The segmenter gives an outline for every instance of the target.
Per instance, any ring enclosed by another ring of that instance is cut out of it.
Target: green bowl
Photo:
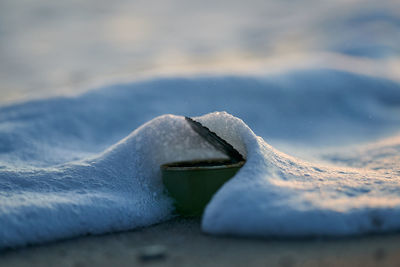
[[[212,197],[224,183],[234,176],[240,168],[244,165],[244,161],[236,163],[232,163],[230,160],[218,159],[212,159],[208,160],[184,161],[180,162],[168,163],[161,166],[162,178],[163,182],[171,197],[174,198],[176,210],[180,215],[187,216],[201,216],[205,207]]]

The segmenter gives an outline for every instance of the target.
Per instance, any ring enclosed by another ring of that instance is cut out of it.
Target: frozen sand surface
[[[225,113],[214,113],[197,119],[225,138],[247,156],[248,162],[238,174],[218,192],[207,208],[202,226],[207,233],[266,236],[342,235],[389,231],[399,229],[399,193],[398,172],[392,168],[395,164],[386,164],[384,168],[374,170],[367,165],[362,170],[323,166],[302,161],[280,152],[265,142],[272,139],[288,140],[311,146],[324,146],[335,143],[371,140],[378,137],[392,135],[399,129],[400,85],[389,81],[329,70],[315,70],[270,77],[241,77],[174,79],[166,79],[108,87],[73,98],[62,98],[43,100],[3,107],[1,114],[1,166],[1,247],[35,243],[78,235],[130,229],[155,223],[169,218],[172,210],[171,202],[164,194],[159,175],[158,165],[170,161],[219,155],[192,132],[181,116],[168,115],[157,118],[128,134],[133,129],[159,114],[172,113],[192,116],[216,110],[226,110],[245,120],[259,137],[239,119]],[[396,157],[390,157],[382,162],[391,162]]]

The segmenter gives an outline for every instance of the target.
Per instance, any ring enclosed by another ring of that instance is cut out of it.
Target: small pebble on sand
[[[161,260],[165,259],[167,255],[165,246],[160,245],[152,245],[141,248],[139,251],[138,257],[140,261],[144,261]]]

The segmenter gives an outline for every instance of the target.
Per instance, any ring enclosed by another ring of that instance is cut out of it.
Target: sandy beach
[[[25,1],[1,0],[0,5],[0,266],[65,266],[72,267],[95,266],[323,266],[400,266],[400,16],[400,6],[397,0],[379,1],[365,0],[343,1],[210,1],[165,0],[156,2],[118,0],[114,1],[94,0]],[[179,116],[196,117],[246,154],[247,163],[234,182],[216,197],[203,219],[204,230],[216,235],[202,233],[201,219],[171,218],[172,203],[165,193],[158,172],[160,165],[175,161],[217,157]],[[260,238],[271,234],[280,236],[329,235],[334,238]],[[244,123],[234,125],[227,114],[210,114],[216,111],[225,111]],[[218,236],[222,233],[230,233],[236,236]],[[90,232],[104,234],[80,236]]]
[[[200,231],[200,219],[186,219],[178,218],[167,222],[133,231],[109,234],[98,236],[89,236],[19,249],[3,251],[0,255],[0,266],[72,266],[76,267],[89,266],[280,266],[284,267],[297,266],[400,266],[400,234],[378,235],[337,239],[317,239],[297,240],[257,239],[207,236]]]

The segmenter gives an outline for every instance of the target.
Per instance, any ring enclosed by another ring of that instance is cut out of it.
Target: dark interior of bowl
[[[175,167],[200,167],[219,166],[230,165],[236,163],[229,159],[208,159],[206,160],[196,160],[186,161],[176,162],[165,164],[161,166],[162,168]]]

